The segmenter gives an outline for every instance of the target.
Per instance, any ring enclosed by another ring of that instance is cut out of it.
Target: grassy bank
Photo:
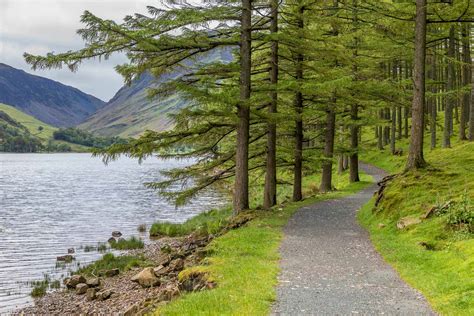
[[[471,228],[474,223],[474,143],[456,143],[452,149],[426,150],[426,158],[430,165],[426,170],[416,171],[403,174],[395,178],[385,190],[384,198],[378,208],[374,209],[374,201],[366,205],[359,214],[359,220],[369,231],[377,249],[389,263],[395,267],[404,280],[424,294],[435,310],[442,314],[451,315],[474,315],[474,235]],[[400,172],[403,168],[406,157],[393,157],[384,152],[374,150],[365,152],[365,160],[393,172]],[[396,227],[400,219],[406,217],[417,219],[431,208],[438,206],[439,211],[435,211],[433,215],[417,224],[401,229]],[[449,206],[442,208],[451,201]]]
[[[285,204],[270,211],[254,211],[255,219],[245,226],[239,229],[231,231],[213,241],[209,246],[209,255],[206,259],[203,269],[206,269],[217,283],[217,287],[211,290],[186,294],[178,299],[156,311],[156,315],[189,315],[198,313],[208,315],[258,315],[267,314],[275,297],[275,287],[279,270],[279,255],[278,248],[283,236],[282,229],[290,217],[298,208],[321,200],[345,196],[353,193],[368,185],[372,179],[368,176],[362,175],[363,182],[348,185],[347,173],[335,178],[336,187],[340,190],[331,193],[308,198],[302,202]],[[305,181],[307,188],[314,183],[318,183],[318,176],[308,176]],[[279,193],[281,197],[287,190],[283,187]],[[309,195],[312,189],[310,188],[305,191]]]

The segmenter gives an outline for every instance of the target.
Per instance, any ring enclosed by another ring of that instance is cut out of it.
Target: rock
[[[123,316],[132,316],[137,314],[139,310],[139,304],[137,303],[132,305],[128,308],[127,308],[123,314]]]
[[[161,252],[168,254],[170,254],[172,251],[172,249],[170,245],[166,244],[164,245],[160,248]]]
[[[172,285],[167,287],[159,294],[158,299],[158,301],[169,301],[178,296],[179,296],[179,288],[176,286]]]
[[[164,266],[168,265],[169,263],[172,259],[170,255],[166,254],[161,254],[159,258],[156,261],[157,266],[163,265]]]
[[[117,238],[122,236],[122,233],[119,231],[113,231],[112,234],[113,237]]]
[[[198,270],[194,271],[191,271],[182,276],[180,275],[179,289],[183,291],[191,292],[204,290],[205,289],[211,289],[216,287],[216,283],[210,280],[209,279],[207,272],[203,272]]]
[[[75,253],[75,249],[73,248],[69,248],[68,250],[68,254],[74,254]]]
[[[74,275],[69,278],[65,279],[64,284],[65,284],[67,288],[74,289],[76,289],[77,284],[86,283],[86,279],[83,276],[79,275]]]
[[[153,269],[154,270],[154,274],[158,277],[165,275],[166,275],[170,272],[170,268],[162,265],[159,266]]]
[[[184,260],[182,259],[173,259],[169,264],[169,266],[170,270],[175,271],[181,271],[184,267]]]
[[[139,283],[142,287],[148,287],[157,286],[160,284],[160,280],[156,277],[154,271],[152,267],[149,267],[142,270],[142,271],[131,278],[131,281]]]
[[[71,255],[62,255],[64,256],[59,256],[57,257],[57,261],[61,261],[66,262],[68,263],[73,261],[74,257]]]
[[[379,223],[378,226],[379,229],[381,229],[385,227],[386,227],[386,225],[382,223]]]
[[[105,276],[108,277],[112,277],[117,275],[121,272],[120,271],[118,268],[114,268],[116,269],[113,269],[105,271]]]
[[[115,238],[113,237],[112,237],[108,239],[108,243],[116,243],[117,242]]]
[[[88,289],[89,288],[87,284],[84,283],[80,283],[76,285],[76,294],[81,295],[86,293]]]
[[[415,225],[420,223],[421,221],[421,219],[413,217],[404,217],[397,222],[397,228],[399,229],[403,229],[409,226]]]
[[[92,278],[88,280],[87,280],[86,284],[90,287],[94,288],[95,287],[99,287],[101,283],[100,279],[98,278]]]
[[[95,288],[88,288],[86,294],[87,300],[91,301],[95,299],[96,299],[97,291],[97,289]]]
[[[114,293],[110,290],[106,289],[96,293],[96,297],[97,299],[102,301],[108,299]]]

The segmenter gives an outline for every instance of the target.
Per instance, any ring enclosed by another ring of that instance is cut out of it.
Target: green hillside
[[[43,141],[47,141],[53,137],[53,133],[57,128],[47,124],[9,105],[4,104],[0,102],[0,111],[2,111],[19,123],[27,128],[30,133]]]

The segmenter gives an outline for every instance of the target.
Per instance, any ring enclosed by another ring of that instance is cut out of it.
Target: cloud
[[[0,61],[33,74],[49,78],[77,88],[105,100],[109,100],[123,84],[121,76],[116,73],[113,66],[126,62],[125,56],[121,55],[112,56],[108,61],[91,60],[84,63],[76,73],[71,73],[68,69],[41,71],[33,72],[24,61],[22,56],[25,51],[34,54],[45,54],[49,52],[59,52],[83,48],[83,41],[76,33],[77,29],[81,28],[80,16],[86,9],[100,17],[120,21],[127,15],[135,13],[146,13],[146,5],[159,5],[159,1],[152,0],[0,0]]]

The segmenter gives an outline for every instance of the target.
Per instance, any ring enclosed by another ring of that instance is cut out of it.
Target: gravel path
[[[277,292],[277,301],[273,308],[273,315],[344,315],[355,314],[372,315],[376,314],[397,315],[435,315],[422,295],[402,281],[398,275],[382,258],[375,250],[366,231],[358,225],[355,212],[371,198],[376,189],[376,184],[356,194],[344,198],[320,202],[300,209],[290,220],[285,230],[285,238],[281,247],[281,272]],[[373,176],[377,182],[385,175],[383,171],[372,166],[362,165],[362,169]]]

